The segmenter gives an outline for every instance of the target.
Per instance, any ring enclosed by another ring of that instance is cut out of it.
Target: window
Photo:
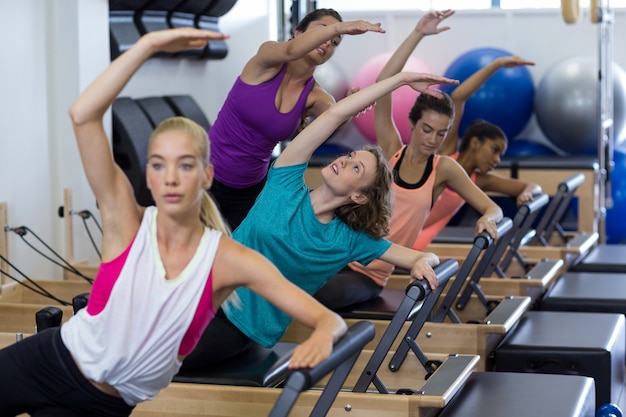
[[[452,9],[456,10],[469,9],[488,9],[494,7],[499,7],[503,9],[544,8],[561,8],[561,0],[432,0],[415,2],[412,4],[406,0],[339,0],[316,0],[317,8],[335,8],[345,11],[359,11],[412,10]],[[626,8],[626,0],[610,0],[609,3],[612,8]],[[590,7],[590,0],[579,0],[580,7],[584,9]]]

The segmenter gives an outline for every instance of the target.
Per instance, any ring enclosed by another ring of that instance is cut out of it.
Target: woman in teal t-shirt
[[[371,105],[376,100],[403,85],[408,85],[418,91],[439,97],[439,92],[427,88],[431,85],[457,83],[444,77],[418,73],[400,73],[351,95],[330,107],[301,132],[284,150],[271,167],[266,185],[246,218],[233,234],[235,240],[260,252],[276,265],[287,278],[311,294],[318,289],[350,261],[357,260],[366,264],[377,258],[409,270],[414,279],[426,279],[435,287],[436,276],[432,268],[440,262],[436,254],[419,252],[385,240],[391,209],[390,185],[392,179],[388,164],[379,147],[373,146],[352,152],[337,159],[321,170],[323,184],[310,192],[304,182],[304,172],[311,155],[333,132],[343,121]],[[254,343],[267,347],[273,346],[287,329],[290,319],[250,292],[237,290],[238,303],[225,303],[203,335],[196,349],[186,360],[182,367],[187,369],[204,367],[246,350]]]

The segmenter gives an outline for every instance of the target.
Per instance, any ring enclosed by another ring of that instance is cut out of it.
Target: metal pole
[[[599,82],[598,87],[598,160],[600,172],[599,193],[599,204],[597,215],[599,220],[598,229],[600,243],[606,243],[606,209],[611,208],[613,204],[611,196],[611,172],[614,164],[613,157],[614,138],[613,77],[613,21],[614,16],[609,4],[609,0],[598,0],[596,13],[598,28],[598,78]]]

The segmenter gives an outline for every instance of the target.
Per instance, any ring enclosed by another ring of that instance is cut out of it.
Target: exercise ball
[[[340,100],[346,96],[349,86],[348,79],[338,66],[331,61],[328,61],[322,65],[316,67],[314,74],[314,78],[320,85],[323,88],[337,100]]]
[[[466,101],[464,112],[460,125],[459,132],[460,136],[474,119],[484,119],[499,126],[506,134],[510,140],[517,136],[529,122],[533,112],[534,82],[529,70],[524,66],[509,68],[503,68],[499,69],[479,87],[477,91]],[[506,50],[490,47],[483,47],[468,51],[454,60],[443,74],[449,78],[458,79],[461,83],[480,69],[502,56],[509,56],[514,55]],[[443,90],[450,93],[457,87],[444,86]]]
[[[612,207],[606,209],[606,239],[607,243],[622,243],[626,242],[626,217],[623,216],[626,211],[626,151],[614,150],[614,168],[611,173],[611,187]]]
[[[529,139],[517,138],[508,143],[507,149],[503,159],[514,159],[518,157],[541,156],[555,156],[556,152],[548,146]]]
[[[596,413],[596,417],[622,417],[623,415],[621,409],[616,404],[610,403],[606,403],[601,405],[598,409]]]
[[[534,105],[537,122],[543,133],[556,147],[570,154],[580,154],[597,155],[598,122],[599,118],[598,89],[598,65],[597,58],[589,56],[575,56],[562,61],[548,69],[540,82],[535,95]],[[617,65],[613,63],[614,133],[616,147],[620,147],[626,139],[626,73]]]
[[[412,129],[409,119],[409,113],[419,93],[408,86],[402,86],[392,92],[393,113],[392,117],[404,144],[408,144],[410,140]],[[357,71],[352,82],[352,86],[362,88],[374,84],[380,72],[393,53],[384,53],[375,56],[366,61],[364,65]],[[374,121],[374,113],[373,108],[368,111],[353,118],[352,121],[362,135],[370,142],[376,143],[376,139]],[[406,71],[421,72],[432,73],[426,64],[414,57],[410,57],[402,70]],[[436,85],[430,88],[438,88]]]

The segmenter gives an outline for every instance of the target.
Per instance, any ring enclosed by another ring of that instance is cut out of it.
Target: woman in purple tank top
[[[370,32],[385,33],[379,23],[371,23],[363,20],[344,22],[334,9],[318,9],[307,14],[297,26],[293,38],[284,42],[268,41],[261,44],[257,52],[246,64],[234,84],[209,132],[212,149],[212,163],[215,169],[215,180],[211,192],[233,231],[245,217],[263,187],[273,149],[279,142],[290,139],[307,119],[317,117],[335,102],[335,98],[323,89],[313,78],[315,69],[330,59],[339,45],[343,35],[355,35]]]

